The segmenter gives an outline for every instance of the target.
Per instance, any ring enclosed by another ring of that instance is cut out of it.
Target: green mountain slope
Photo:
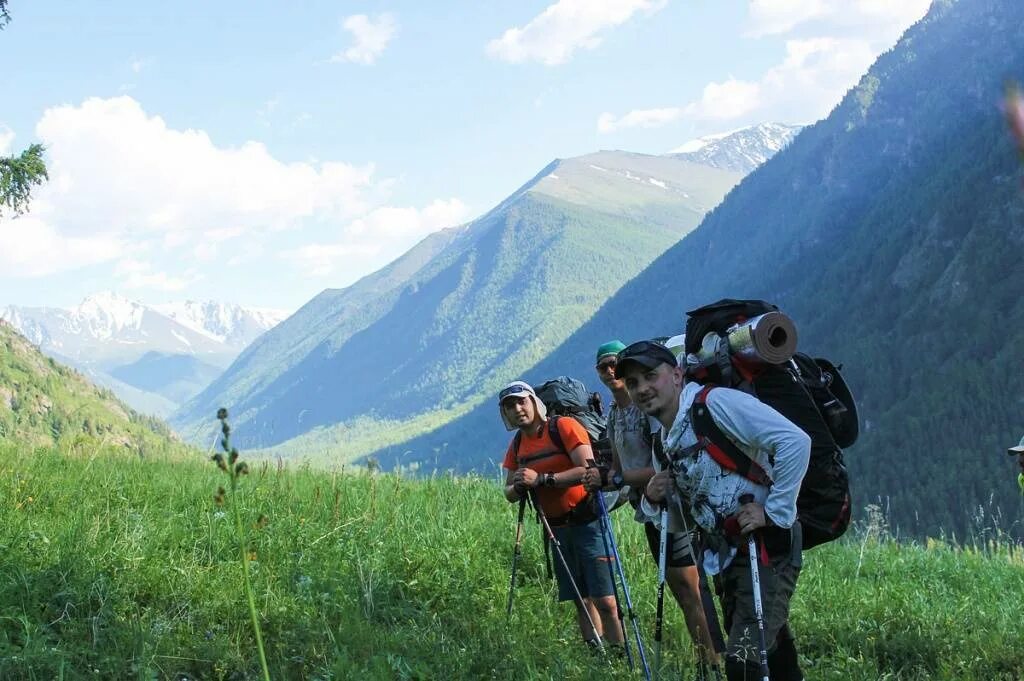
[[[1024,3],[1007,0],[937,1],[925,19],[910,29],[894,50],[884,54],[827,119],[804,130],[787,148],[750,175],[689,235],[618,292],[593,318],[538,365],[522,372],[532,381],[567,372],[595,382],[590,360],[592,349],[610,338],[629,340],[682,331],[684,311],[723,297],[765,298],[777,302],[798,321],[802,348],[841,361],[861,404],[862,438],[848,454],[857,506],[880,502],[903,533],[935,533],[996,524],[1021,534],[1020,510],[1011,467],[1002,451],[1024,431],[1020,407],[1024,383],[1019,367],[1024,338],[1024,301],[1021,294],[1024,199],[1019,162],[1009,141],[998,105],[1004,77],[1024,74]],[[382,463],[493,470],[508,439],[490,402],[446,427],[376,454]]]
[[[58,446],[62,450],[109,445],[140,455],[168,451],[179,447],[170,431],[158,420],[138,414],[123,404],[108,390],[96,387],[80,374],[45,356],[7,323],[0,319],[0,441],[26,448]]]
[[[323,442],[354,429],[372,438],[394,439],[390,421],[421,418],[436,424],[466,410],[511,373],[534,364],[589,318],[604,300],[698,222],[738,180],[740,175],[671,158],[616,152],[604,152],[556,162],[490,212],[464,228],[439,236],[438,241],[404,257],[381,277],[365,280],[338,293],[323,294],[257,342],[233,367],[173,420],[181,432],[222,404],[232,407],[240,443],[249,447],[273,445],[314,430],[315,441]],[[349,447],[344,456],[358,454]],[[619,247],[627,239],[631,249]]]

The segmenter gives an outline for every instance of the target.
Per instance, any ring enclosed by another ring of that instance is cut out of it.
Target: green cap
[[[622,341],[616,340],[611,341],[603,344],[597,349],[596,360],[598,363],[603,358],[610,355],[616,355],[627,346]]]

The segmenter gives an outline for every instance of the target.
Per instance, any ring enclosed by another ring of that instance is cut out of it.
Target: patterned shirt
[[[723,468],[704,450],[694,448],[697,439],[690,422],[690,406],[703,386],[688,382],[681,391],[677,416],[667,434],[661,434],[666,455],[673,463],[678,498],[687,513],[700,528],[708,547],[704,560],[706,572],[714,575],[727,566],[735,553],[724,536],[723,521],[738,511],[741,495],[750,494],[765,507],[765,512],[776,526],[790,528],[796,519],[796,500],[810,457],[810,438],[795,425],[769,406],[752,396],[737,390],[717,387],[708,394],[707,407],[720,430],[749,456],[760,464],[774,482],[770,489]],[[647,516],[653,517],[659,512],[644,498],[640,505]]]

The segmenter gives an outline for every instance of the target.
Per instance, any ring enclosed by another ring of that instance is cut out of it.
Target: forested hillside
[[[725,296],[774,300],[798,322],[802,349],[840,361],[861,403],[862,438],[847,454],[857,507],[879,502],[901,533],[980,532],[995,525],[1021,535],[1021,502],[1004,449],[1024,432],[1024,377],[1019,370],[1024,337],[1024,302],[1020,298],[1024,234],[1024,189],[1020,164],[1009,141],[998,103],[1006,77],[1024,78],[1024,4],[1016,0],[936,1],[926,18],[910,29],[895,48],[882,56],[828,118],[804,130],[791,145],[746,178],[700,226],[616,294],[593,318],[538,365],[522,372],[533,381],[568,372],[594,383],[591,352],[599,343],[616,337],[628,340],[682,331],[685,311]],[[508,438],[490,401],[452,425],[377,454],[384,464],[414,464],[442,468],[493,470]]]
[[[83,448],[93,449],[108,445],[141,456],[180,448],[169,430],[156,419],[138,414],[119,401],[110,391],[96,387],[80,374],[45,356],[7,323],[0,319],[0,441],[19,447],[27,455],[34,447],[56,447],[66,452]]]
[[[690,229],[736,184],[741,174],[671,158],[612,151],[555,162],[498,206],[468,226],[432,237],[387,269],[342,292],[324,293],[260,340],[229,371],[183,409],[172,421],[181,433],[189,433],[211,410],[228,405],[237,420],[238,443],[250,448],[270,446],[312,431],[313,443],[350,436],[379,442],[396,441],[404,436],[391,425],[397,421],[423,430],[468,410],[509,375],[535,364],[584,322],[614,292]],[[352,440],[336,456],[352,456]],[[308,454],[302,442],[291,448]]]

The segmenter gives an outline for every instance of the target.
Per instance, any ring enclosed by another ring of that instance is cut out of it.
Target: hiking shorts
[[[600,519],[581,525],[569,525],[551,528],[561,546],[561,549],[582,597],[600,597],[614,595],[614,589],[608,566],[614,567],[613,559],[605,549]],[[552,546],[552,559],[557,580],[559,601],[571,601],[576,599],[575,591],[562,563]]]
[[[687,567],[695,565],[690,548],[692,544],[688,533],[673,533],[669,532],[667,540],[668,555],[666,563],[667,567]],[[644,522],[644,531],[651,554],[656,564],[660,562],[660,530],[651,522]]]
[[[723,617],[728,633],[726,657],[757,666],[759,660],[760,638],[753,598],[750,563],[747,554],[737,554],[721,576]],[[758,564],[764,616],[765,639],[769,654],[773,651],[780,633],[787,626],[790,604],[800,571],[799,544],[794,547],[796,557],[785,554],[771,558],[768,565]]]

